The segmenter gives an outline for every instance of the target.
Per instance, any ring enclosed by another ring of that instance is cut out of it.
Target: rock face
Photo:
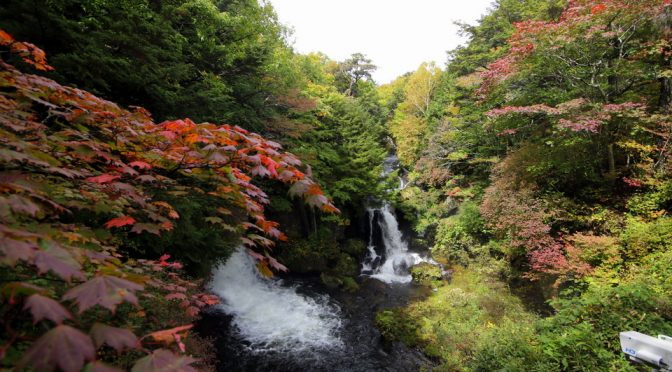
[[[444,271],[438,266],[427,262],[423,262],[419,264],[414,266],[410,269],[413,281],[419,284],[426,285],[431,285],[433,286],[441,284],[444,278]]]

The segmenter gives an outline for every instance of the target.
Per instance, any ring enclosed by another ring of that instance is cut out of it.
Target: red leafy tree
[[[483,82],[477,93],[481,98],[504,103],[502,107],[488,111],[486,123],[510,144],[520,145],[508,153],[503,166],[496,170],[492,185],[486,192],[481,210],[500,238],[507,238],[512,246],[525,252],[532,273],[561,274],[571,272],[579,274],[587,272],[591,266],[577,258],[576,249],[550,230],[554,217],[547,212],[534,186],[520,184],[512,186],[508,180],[516,177],[515,172],[531,172],[506,166],[523,150],[538,144],[545,144],[549,154],[556,148],[580,148],[593,157],[582,161],[590,166],[590,175],[599,175],[606,186],[619,179],[631,189],[656,184],[654,179],[669,158],[672,132],[670,76],[671,50],[669,17],[672,12],[672,4],[666,0],[570,0],[559,19],[548,21],[531,20],[516,24],[514,33],[508,42],[508,52],[482,73]],[[545,162],[552,166],[571,161],[549,155]],[[565,167],[576,169],[577,162]],[[537,159],[535,166],[544,163]],[[564,176],[558,172],[556,179]]]
[[[580,260],[574,246],[565,242],[560,235],[554,234],[551,224],[555,214],[544,201],[536,195],[537,187],[519,178],[509,169],[517,165],[515,157],[509,157],[496,167],[492,179],[492,183],[485,191],[480,210],[488,226],[497,238],[505,241],[512,249],[508,252],[510,260],[514,261],[520,257],[525,257],[529,265],[529,271],[524,275],[531,279],[538,279],[543,275],[554,275],[557,279],[556,284],[568,276],[583,276],[592,270],[591,266]]]
[[[573,98],[566,102],[525,103],[505,106],[488,112],[489,117],[497,119],[515,114],[531,116],[530,120],[498,120],[499,135],[516,135],[523,139],[529,136],[530,130],[545,126],[567,133],[589,136],[609,149],[607,162],[613,165],[616,146],[622,151],[629,151],[619,144],[634,130],[643,130],[653,135],[637,141],[669,141],[668,125],[672,93],[669,73],[672,48],[668,18],[672,10],[671,2],[663,0],[571,0],[558,20],[549,21],[527,21],[515,24],[515,31],[508,44],[508,53],[493,63],[483,73],[483,83],[478,92],[482,97],[486,97],[498,88],[515,90],[517,86],[532,91],[540,89],[536,80],[532,80],[534,87],[525,85],[529,76],[544,76],[545,91],[554,86]],[[668,116],[648,122],[644,117],[644,112],[661,111]],[[662,149],[656,156],[666,155],[668,149]],[[517,82],[512,85],[503,84],[508,81]],[[650,93],[660,90],[657,97]],[[630,151],[629,157],[638,157]]]
[[[219,302],[216,297],[198,292],[198,283],[180,278],[177,272],[182,266],[165,255],[158,260],[129,260],[119,253],[117,234],[160,233],[172,229],[180,215],[170,204],[152,197],[157,190],[187,194],[194,192],[205,193],[215,201],[243,210],[250,220],[240,221],[237,231],[246,232],[242,240],[265,271],[287,269],[269,255],[274,239],[285,239],[277,223],[264,218],[264,205],[269,202],[266,194],[251,182],[254,177],[273,179],[291,185],[290,194],[305,198],[307,203],[326,212],[338,211],[323,194],[319,186],[300,170],[301,162],[278,144],[238,127],[205,123],[197,124],[188,119],[154,123],[147,111],[139,107],[127,110],[82,90],[63,86],[47,78],[23,73],[0,60],[0,263],[3,267],[3,285],[0,289],[5,336],[0,336],[0,360],[31,344],[19,360],[2,360],[4,365],[13,363],[38,370],[79,371],[86,365],[95,370],[105,369],[102,349],[111,348],[120,354],[130,349],[148,354],[139,359],[132,370],[192,370],[193,358],[179,355],[168,349],[150,350],[155,345],[186,351],[183,341],[190,326],[153,332],[139,339],[134,332],[155,329],[156,325],[146,320],[147,304],[174,309],[170,302],[177,301],[185,319],[193,319],[202,308]],[[25,62],[40,70],[50,70],[43,52],[31,44],[19,42],[0,29],[0,52],[17,55]],[[208,216],[215,224],[232,211],[219,207],[220,216]],[[120,311],[131,315],[112,318]],[[41,323],[39,328],[28,327],[32,323]],[[209,186],[205,191],[194,184]]]

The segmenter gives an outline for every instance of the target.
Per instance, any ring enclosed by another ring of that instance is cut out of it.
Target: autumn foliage
[[[207,216],[213,224],[237,231],[262,270],[270,273],[269,265],[280,271],[286,269],[269,254],[275,240],[286,239],[276,223],[265,218],[263,206],[269,202],[266,194],[252,183],[253,178],[267,178],[291,185],[290,194],[304,198],[307,203],[326,212],[338,212],[319,187],[302,171],[299,159],[274,142],[236,126],[195,123],[188,119],[154,123],[148,111],[136,106],[128,110],[85,91],[61,85],[44,77],[24,73],[0,60],[0,264],[9,269],[0,288],[4,334],[0,339],[0,360],[40,370],[80,371],[86,364],[93,370],[107,370],[102,361],[115,362],[105,348],[137,357],[133,371],[190,370],[195,359],[185,355],[184,340],[191,326],[176,324],[169,330],[158,330],[137,338],[135,332],[154,327],[146,318],[146,305],[170,307],[175,302],[186,320],[193,319],[202,308],[219,302],[214,296],[198,292],[198,284],[177,275],[182,266],[165,255],[157,260],[129,259],[119,250],[120,238],[127,234],[158,234],[173,229],[180,213],[167,202],[155,198],[156,190],[176,195],[203,194],[230,208],[218,208],[219,215]],[[50,70],[43,52],[32,44],[19,42],[0,29],[0,47],[38,69]],[[239,210],[246,216],[235,226],[225,225],[222,220]],[[98,323],[99,318],[110,320],[109,324]],[[115,317],[121,311],[131,316]]]
[[[664,173],[663,167],[670,153],[670,135],[669,94],[658,86],[668,76],[658,71],[669,69],[669,25],[664,24],[671,9],[669,1],[652,0],[640,1],[615,0],[607,1],[571,0],[555,20],[529,20],[514,24],[514,31],[508,42],[508,51],[481,73],[482,84],[476,93],[483,102],[502,100],[498,106],[485,112],[486,125],[503,141],[513,145],[495,170],[490,187],[486,190],[481,211],[498,237],[507,239],[510,245],[526,255],[531,277],[540,273],[558,275],[572,274],[582,276],[591,270],[590,264],[579,258],[579,246],[563,239],[559,231],[551,226],[556,219],[543,204],[544,196],[541,191],[545,188],[570,194],[589,184],[596,188],[617,184],[628,192],[648,184],[653,186]],[[520,98],[517,93],[541,90],[538,99]],[[527,183],[511,185],[524,173]],[[658,81],[650,77],[660,75]]]

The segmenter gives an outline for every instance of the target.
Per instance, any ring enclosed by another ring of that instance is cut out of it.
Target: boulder
[[[411,274],[414,282],[423,285],[428,285],[433,286],[440,285],[443,281],[444,276],[442,270],[439,266],[431,264],[432,263],[423,262],[417,265],[416,265],[411,268]]]

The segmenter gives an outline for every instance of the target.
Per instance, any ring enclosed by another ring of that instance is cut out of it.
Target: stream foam
[[[233,323],[242,338],[250,342],[250,349],[256,352],[299,353],[309,353],[321,350],[339,348],[343,346],[338,336],[342,325],[341,317],[336,306],[330,304],[327,296],[312,298],[297,293],[297,288],[283,286],[281,281],[268,279],[261,276],[255,266],[254,260],[247,254],[244,248],[239,248],[226,263],[219,266],[213,271],[213,278],[209,285],[211,291],[222,299],[220,309],[233,317]]]

